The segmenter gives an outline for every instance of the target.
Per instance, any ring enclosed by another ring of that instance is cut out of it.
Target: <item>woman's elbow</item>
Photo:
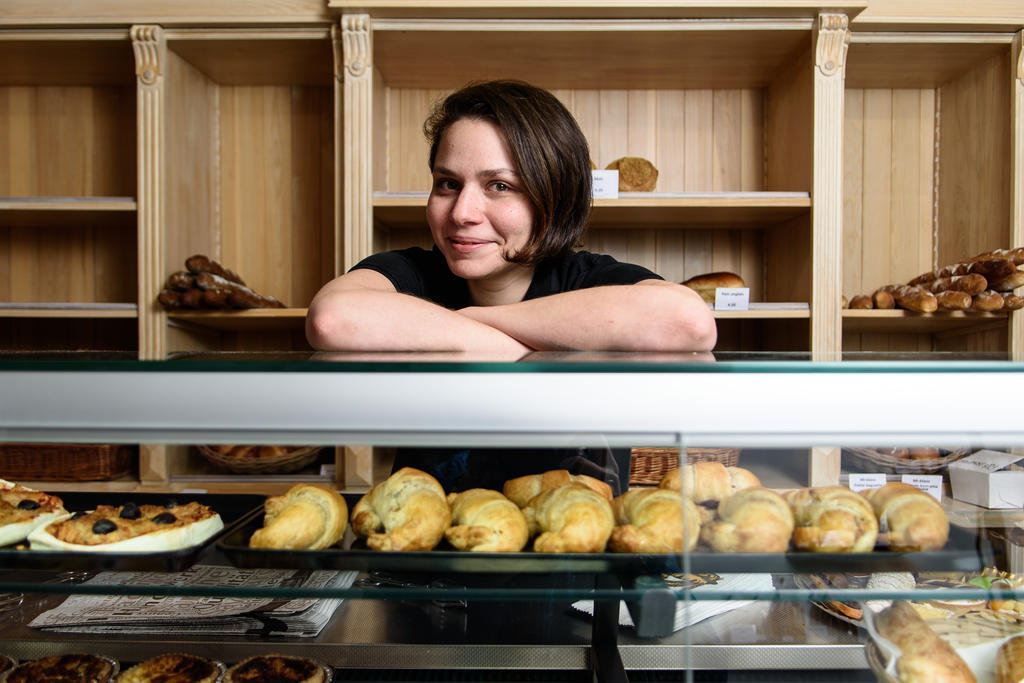
[[[329,300],[314,300],[308,309],[305,321],[305,333],[307,341],[315,350],[324,351],[338,351],[351,350],[348,341],[354,337],[350,332],[350,323],[344,313],[345,307],[334,305]]]
[[[683,316],[679,323],[678,338],[684,347],[679,350],[688,351],[712,351],[717,343],[717,326],[713,313],[702,301],[700,306],[694,307],[688,314]]]

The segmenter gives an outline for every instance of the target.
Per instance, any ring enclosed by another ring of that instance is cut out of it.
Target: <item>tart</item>
[[[0,479],[0,547],[21,542],[35,529],[48,523],[67,513],[60,498],[19,484]]]
[[[229,668],[223,683],[326,683],[330,677],[325,667],[314,660],[308,658],[278,654],[252,656]]]
[[[95,552],[149,552],[175,550],[196,545],[210,538],[224,527],[219,514],[210,507],[193,501],[185,504],[155,505],[139,505],[129,502],[119,506],[99,505],[95,510],[67,515],[46,526],[35,529],[28,537],[32,549],[55,550],[73,550]]]
[[[223,664],[206,658],[184,653],[166,653],[143,661],[122,672],[116,679],[117,683],[217,683],[225,673]]]
[[[118,672],[118,665],[115,660],[98,655],[79,653],[56,655],[25,662],[8,672],[3,679],[4,683],[99,683],[106,683]]]

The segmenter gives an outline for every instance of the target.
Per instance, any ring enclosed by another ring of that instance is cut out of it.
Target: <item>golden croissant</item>
[[[367,548],[384,551],[419,551],[432,549],[439,543],[450,523],[451,514],[444,490],[436,479],[430,475],[414,468],[404,467],[376,485],[357,502],[352,511],[352,528],[354,533],[366,539]]]

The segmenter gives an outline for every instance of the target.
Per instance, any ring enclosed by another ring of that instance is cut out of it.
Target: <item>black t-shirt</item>
[[[409,466],[428,472],[437,478],[446,491],[459,491],[475,487],[501,489],[503,482],[514,477],[556,469],[566,469],[575,474],[588,474],[608,482],[617,494],[628,487],[630,449],[517,449],[401,448],[396,453],[394,469]],[[352,269],[371,269],[387,277],[399,292],[425,299],[454,310],[472,305],[466,280],[452,274],[443,255],[436,247],[430,250],[415,247],[373,255],[359,262]],[[538,265],[524,299],[528,300],[553,294],[604,285],[633,284],[646,279],[663,279],[650,270],[636,265],[620,262],[609,256],[579,250],[563,258],[547,260]]]
[[[356,264],[352,269],[369,269],[380,273],[389,279],[397,291],[428,300],[453,310],[473,305],[465,279],[452,274],[443,255],[436,247],[429,251],[418,247],[408,249],[385,252],[370,256]],[[553,294],[604,285],[633,284],[646,279],[663,279],[644,267],[618,261],[609,256],[578,250],[563,258],[545,260],[536,267],[532,281],[524,299],[529,300]]]

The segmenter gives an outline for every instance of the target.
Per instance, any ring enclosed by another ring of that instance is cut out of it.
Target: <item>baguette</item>
[[[236,273],[216,262],[201,254],[196,254],[186,259],[185,263],[186,269],[192,273],[208,272],[243,286],[246,286],[245,281]]]
[[[955,291],[964,292],[972,296],[981,292],[988,288],[988,280],[982,275],[975,273],[970,274],[937,278],[926,285],[931,292],[938,294],[944,291]]]
[[[853,310],[866,310],[874,308],[872,297],[865,295],[854,295],[850,301],[849,308]]]
[[[1010,292],[1002,292],[1003,300],[1003,309],[1008,311],[1019,310],[1024,307],[1024,297]]]
[[[1018,247],[1007,249],[998,249],[988,252],[984,252],[975,256],[970,259],[971,261],[978,260],[1004,259],[1009,260],[1018,265],[1024,264],[1024,247]]]
[[[994,259],[981,259],[974,261],[963,262],[948,265],[936,271],[924,273],[908,281],[907,285],[920,285],[929,283],[940,278],[963,275],[974,274],[982,275],[989,281],[999,280],[1009,276],[1016,270],[1016,265],[1012,260],[1001,258]]]
[[[885,310],[894,309],[896,305],[893,297],[890,292],[879,289],[872,294],[872,302],[875,309]]]
[[[936,299],[939,310],[967,310],[971,308],[973,301],[973,297],[969,294],[963,291],[949,290],[944,290],[935,294]]]
[[[896,670],[901,683],[976,683],[976,678],[952,646],[937,635],[920,615],[906,602],[898,601],[878,613],[874,619],[878,633],[901,651],[896,664]]]
[[[229,306],[240,309],[261,308],[284,308],[284,304],[272,297],[260,295],[248,287],[226,279],[210,272],[199,272],[195,276],[196,287],[202,290],[213,290],[224,293]]]
[[[986,312],[992,312],[1001,310],[1004,304],[1004,300],[1001,294],[992,290],[986,290],[986,291],[974,296],[972,301],[971,310]]]
[[[931,313],[937,310],[938,304],[935,294],[922,287],[909,284],[895,287],[891,292],[897,305],[901,308],[922,313]]]
[[[1024,271],[1018,270],[1003,279],[989,282],[989,288],[998,292],[1010,292],[1024,285]]]

